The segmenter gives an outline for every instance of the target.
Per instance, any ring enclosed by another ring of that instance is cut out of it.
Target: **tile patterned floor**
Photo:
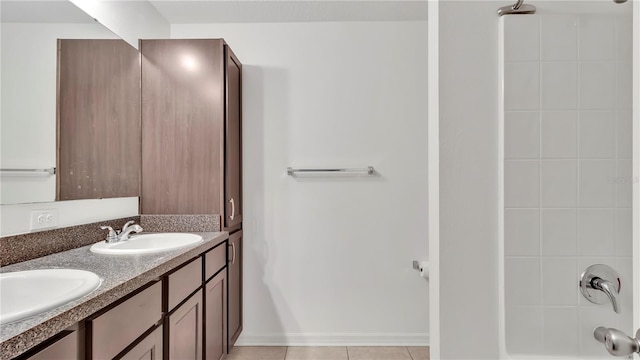
[[[226,360],[429,360],[429,347],[234,347]]]

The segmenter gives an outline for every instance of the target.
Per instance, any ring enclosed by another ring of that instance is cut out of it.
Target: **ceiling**
[[[425,21],[427,17],[427,0],[397,1],[346,0],[286,1],[270,0],[252,1],[248,0],[222,1],[216,0],[188,1],[150,0],[159,12],[172,24],[197,23],[244,23],[345,21]]]
[[[427,21],[427,0],[329,0],[301,1],[291,0],[287,1],[275,0],[202,0],[198,1],[182,0],[148,0],[170,24],[222,23],[252,23],[297,22],[348,21]],[[70,2],[65,0],[43,0],[39,1],[21,0],[0,0],[0,15],[2,22],[37,23],[90,23],[94,20]]]
[[[2,0],[0,3],[0,17],[2,22],[12,23],[94,23],[93,19],[69,1],[59,1],[55,0],[43,1],[14,1]]]

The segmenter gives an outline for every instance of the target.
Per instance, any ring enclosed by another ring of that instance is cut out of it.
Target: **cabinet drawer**
[[[89,321],[91,328],[91,342],[93,359],[111,359],[123,350],[136,339],[160,320],[162,315],[162,290],[161,281],[156,283],[137,294],[103,314]]]
[[[199,257],[167,276],[168,311],[170,311],[181,302],[185,299],[202,284],[202,258]]]
[[[226,265],[227,255],[227,243],[226,241],[219,245],[215,248],[205,253],[205,280],[210,278],[221,269]]]

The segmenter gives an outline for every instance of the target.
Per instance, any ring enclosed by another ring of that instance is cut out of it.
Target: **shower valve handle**
[[[623,332],[613,328],[597,327],[594,331],[594,335],[595,339],[605,344],[605,347],[609,353],[615,356],[627,356],[636,353],[640,353],[640,328],[636,334],[636,338],[629,337]]]

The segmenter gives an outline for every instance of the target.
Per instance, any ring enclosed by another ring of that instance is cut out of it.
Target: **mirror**
[[[46,170],[56,168],[57,158],[56,153],[57,73],[58,39],[119,39],[114,34],[68,1],[1,1],[0,6],[1,22],[1,73],[0,166],[3,170],[0,177],[0,204],[12,204],[56,201],[56,181],[60,174],[52,174]]]

